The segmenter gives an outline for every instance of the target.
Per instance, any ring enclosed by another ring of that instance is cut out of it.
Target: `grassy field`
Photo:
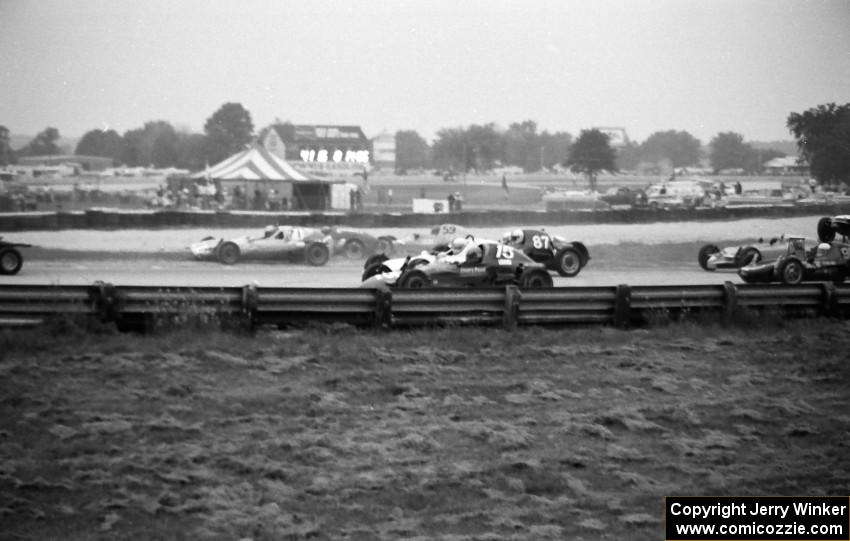
[[[745,329],[677,324],[642,330],[522,328],[516,332],[457,328],[376,333],[337,327],[262,332],[253,337],[204,328],[149,336],[120,336],[105,328],[81,332],[70,322],[58,322],[46,331],[0,332],[0,539],[348,539],[352,540],[661,539],[664,495],[846,495],[850,480],[850,366],[847,362],[850,324],[816,319],[790,323],[764,321]]]

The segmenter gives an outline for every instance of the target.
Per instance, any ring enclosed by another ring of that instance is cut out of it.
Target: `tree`
[[[60,149],[57,142],[61,137],[57,128],[49,127],[41,132],[22,149],[17,154],[24,156],[40,156],[57,155],[61,153]]]
[[[727,169],[744,169],[748,172],[754,172],[756,151],[749,145],[744,142],[742,135],[732,132],[720,133],[713,138],[710,144],[711,149],[709,158],[711,166],[715,172]]]
[[[597,191],[596,175],[601,171],[607,171],[613,173],[618,171],[616,164],[616,153],[610,144],[609,136],[596,129],[582,130],[576,141],[570,149],[568,158],[565,163],[573,172],[582,173],[588,176],[591,191]]]
[[[114,164],[121,163],[124,142],[121,136],[114,130],[105,130],[95,129],[85,133],[78,143],[74,154],[88,156],[97,156],[111,158]]]
[[[802,113],[791,113],[787,120],[787,126],[796,139],[802,158],[809,162],[812,176],[822,183],[842,182],[850,180],[850,103],[839,105],[831,103],[811,108]]]
[[[0,125],[0,165],[5,166],[15,162],[15,154],[11,146],[10,132],[6,126]]]
[[[165,167],[177,165],[177,139],[175,130],[168,122],[160,120],[156,121],[146,122],[143,128],[125,132],[123,139],[124,147],[122,154],[122,162],[131,167],[140,166],[146,166]]]
[[[221,106],[205,123],[204,130],[207,137],[208,149],[208,159],[212,162],[218,162],[244,149],[252,141],[254,129],[250,114],[241,104],[230,102]]]
[[[495,162],[500,161],[502,157],[503,140],[497,131],[494,124],[490,123],[483,126],[473,125],[466,129],[460,128],[443,129],[438,132],[433,147],[434,160],[438,167],[466,172],[471,169],[478,170],[491,168]]]
[[[400,171],[405,171],[409,169],[429,168],[431,164],[431,150],[428,144],[416,131],[410,130],[402,130],[395,133],[396,155],[396,169]]]
[[[674,167],[685,167],[699,163],[701,142],[685,131],[668,130],[663,132],[656,132],[640,145],[640,154],[641,160],[653,163],[660,163],[668,160]]]

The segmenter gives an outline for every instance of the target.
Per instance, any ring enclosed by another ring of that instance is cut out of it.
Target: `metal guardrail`
[[[667,286],[564,287],[520,291],[516,286],[488,289],[435,289],[419,290],[295,288],[223,287],[186,287],[118,286],[98,281],[89,286],[0,285],[0,326],[17,326],[37,324],[51,318],[83,316],[116,323],[121,330],[148,330],[161,326],[175,326],[193,321],[218,322],[229,321],[250,328],[268,325],[284,326],[314,322],[339,323],[380,328],[450,324],[490,325],[513,329],[520,325],[603,324],[626,328],[662,320],[683,319],[695,316],[730,321],[744,313],[770,313],[780,317],[850,317],[850,285],[815,283],[796,285],[739,284]]]

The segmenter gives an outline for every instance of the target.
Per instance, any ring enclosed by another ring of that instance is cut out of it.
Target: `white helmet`
[[[521,229],[517,229],[513,231],[512,231],[510,235],[510,242],[514,244],[520,244],[523,240],[523,232]]]
[[[821,257],[826,255],[829,251],[831,247],[832,246],[828,243],[820,243],[817,247],[816,253],[816,257]]]
[[[457,254],[461,252],[465,248],[467,244],[467,240],[461,237],[457,237],[451,242],[450,249],[451,254]]]
[[[271,225],[269,225],[265,227],[264,231],[264,235],[267,237],[271,236],[275,231],[275,227]]]

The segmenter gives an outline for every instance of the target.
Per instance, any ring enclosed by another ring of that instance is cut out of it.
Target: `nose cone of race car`
[[[190,245],[189,249],[193,256],[198,258],[214,256],[215,250],[221,239],[209,238]]]

